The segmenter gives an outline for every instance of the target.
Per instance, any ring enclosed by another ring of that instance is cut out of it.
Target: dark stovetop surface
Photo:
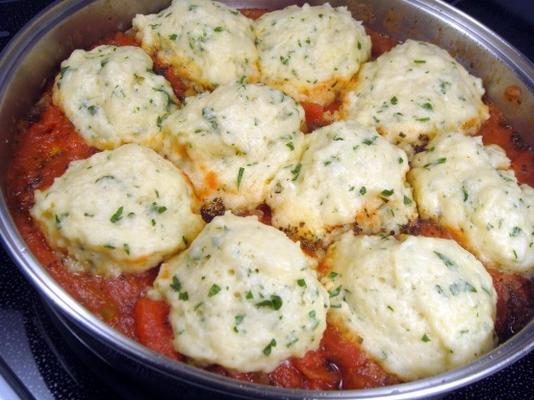
[[[35,291],[25,280],[0,246],[0,399],[24,398],[53,399],[69,399],[132,398],[131,382],[125,382],[109,373],[103,374],[93,365],[88,366],[82,363],[67,346],[47,316]],[[491,0],[448,0],[454,5],[491,27],[533,60],[534,56],[534,27],[528,21],[534,20],[534,7],[522,7],[530,12],[521,18],[518,11],[528,0],[507,1]],[[446,399],[529,399],[534,397],[534,352],[510,367],[468,387],[456,391],[448,395]],[[50,0],[0,0],[0,50],[4,47],[12,36],[34,15],[51,2]],[[197,394],[190,392],[188,398],[200,398]],[[130,387],[127,393],[120,387]],[[498,4],[506,4],[507,10]]]

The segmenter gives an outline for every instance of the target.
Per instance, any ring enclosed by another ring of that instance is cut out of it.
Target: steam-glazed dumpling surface
[[[71,162],[66,172],[45,190],[35,192],[35,204],[31,211],[32,216],[37,220],[51,246],[69,255],[68,265],[75,270],[84,270],[101,275],[115,276],[121,273],[140,272],[155,266],[165,258],[180,251],[193,239],[203,226],[202,218],[193,212],[198,208],[192,191],[183,174],[169,162],[148,148],[134,144],[128,144],[111,151],[100,152],[85,160]]]
[[[68,59],[62,62],[60,72],[56,78],[53,90],[53,101],[65,114],[88,144],[99,149],[112,149],[127,143],[138,143],[157,150],[161,145],[161,123],[175,109],[178,102],[168,81],[152,71],[153,61],[142,49],[132,46],[113,46],[103,45],[89,51],[75,50]]]
[[[150,54],[154,54],[164,63],[171,66],[179,75],[202,87],[213,88],[223,84],[228,84],[244,78],[254,82],[258,78],[257,61],[257,51],[254,43],[255,38],[251,21],[236,10],[232,9],[221,3],[207,0],[174,0],[171,6],[156,14],[146,15],[137,15],[133,20],[133,26],[137,33],[136,37],[140,40],[144,49]]]
[[[209,222],[188,250],[163,265],[155,282],[155,296],[164,298],[171,305],[170,320],[174,334],[174,346],[179,352],[188,356],[201,365],[216,364],[240,371],[271,371],[283,361],[291,357],[302,357],[307,351],[317,349],[326,325],[326,313],[328,306],[328,295],[319,282],[313,269],[314,262],[304,254],[300,247],[275,228],[262,224],[254,217],[238,217],[228,213]]]
[[[406,182],[406,174],[409,168],[407,156],[404,151],[388,142],[373,129],[364,127],[353,121],[341,121],[317,130],[305,137],[304,153],[298,162],[291,163],[282,168],[272,181],[267,203],[272,209],[272,219],[273,225],[289,232],[293,235],[313,241],[324,239],[334,228],[349,224],[357,224],[366,233],[391,232],[398,232],[401,227],[417,217],[415,203],[412,199],[411,189]]]
[[[477,133],[482,123],[489,117],[488,108],[482,101],[484,90],[481,80],[471,75],[444,50],[430,43],[408,40],[382,55],[378,59],[363,66],[354,88],[346,94],[342,109],[345,118],[356,120],[365,125],[374,127],[391,142],[401,144],[406,150],[411,145],[424,145],[437,134],[454,131],[470,134]]]
[[[408,236],[398,240],[392,237],[366,236],[355,236],[350,232],[345,234],[329,248],[325,262],[326,268],[322,281],[330,293],[331,305],[328,320],[355,340],[387,370],[406,380],[411,380],[434,375],[470,362],[491,349],[495,343],[493,331],[497,297],[490,276],[478,260],[452,240],[423,237]]]
[[[310,7],[307,3],[302,7],[292,6],[265,14],[255,24],[259,57],[259,62],[262,81],[280,89],[300,101],[310,101],[321,104],[327,104],[334,100],[336,93],[342,90],[359,69],[361,64],[369,59],[371,48],[371,41],[361,23],[353,19],[346,7],[333,8],[328,4]]]
[[[432,219],[456,232],[460,232],[468,247],[482,261],[491,267],[517,272],[528,272],[534,269],[534,189],[527,185],[520,185],[510,167],[510,162],[501,148],[497,146],[483,146],[481,137],[468,137],[455,133],[439,136],[429,143],[429,149],[416,155],[412,163],[413,168],[408,176],[413,185],[421,217]]]
[[[241,209],[254,208],[264,200],[267,194],[269,181],[283,164],[298,158],[302,150],[303,134],[300,129],[304,119],[304,112],[301,106],[290,97],[279,91],[263,85],[235,84],[220,87],[211,93],[188,98],[184,107],[167,120],[164,127],[165,139],[164,153],[177,165],[184,169],[192,181],[196,191],[203,200],[222,198],[226,206],[233,209]]]

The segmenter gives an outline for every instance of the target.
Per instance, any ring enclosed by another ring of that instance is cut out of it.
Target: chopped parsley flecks
[[[244,75],[242,76],[241,76],[237,82],[237,84],[241,85],[242,86],[243,86],[248,83],[247,77]]]
[[[234,320],[234,326],[233,328],[234,332],[238,333],[239,332],[238,327],[243,321],[245,317],[245,315],[235,315]]]
[[[316,312],[315,310],[311,310],[310,312],[309,310],[308,316],[312,322],[311,329],[311,330],[315,330],[318,326],[320,322],[317,320],[316,316]]]
[[[451,85],[451,83],[446,81],[440,81],[440,90],[442,94],[446,94]]]
[[[70,68],[69,66],[65,66],[60,69],[60,73],[59,76],[61,80],[63,78],[65,74]]]
[[[339,295],[341,291],[342,286],[341,285],[336,288],[330,291],[329,292],[329,297],[335,297]]]
[[[95,180],[95,184],[96,183],[106,180],[114,180],[115,178],[114,176],[110,175],[106,175],[102,176]]]
[[[212,129],[217,130],[218,126],[217,117],[213,108],[209,107],[204,107],[202,110],[202,116],[209,124],[212,128]]]
[[[239,189],[242,181],[245,169],[244,167],[240,167],[238,172],[237,179],[237,183],[236,181],[237,187],[237,189]]]
[[[283,303],[283,302],[280,296],[276,295],[271,295],[271,298],[269,299],[262,300],[261,302],[257,303],[256,302],[256,307],[261,308],[265,307],[266,308],[270,308],[274,310],[278,310],[282,307]]]
[[[436,160],[431,162],[424,165],[423,168],[428,169],[433,166],[440,165],[440,164],[444,164],[447,160],[447,158],[445,157],[441,157]]]
[[[216,295],[221,291],[221,287],[216,284],[212,284],[208,292],[208,297],[212,297]]]
[[[465,283],[464,281],[464,286],[465,290],[473,293],[477,293],[477,291],[475,287],[473,285],[466,281]]]
[[[69,215],[69,213],[64,213],[60,215],[55,214],[54,216],[55,222],[59,230],[60,228],[61,230],[61,224],[64,218],[68,217]]]
[[[296,343],[297,343],[299,339],[297,338],[293,338],[293,339],[289,341],[286,345],[286,348],[290,348],[292,346]]]
[[[158,128],[161,128],[162,126],[162,125],[164,118],[163,116],[158,116],[156,122]]]
[[[449,286],[449,290],[452,295],[456,296],[461,293],[471,292],[473,293],[477,293],[476,289],[473,285],[466,281],[461,280],[459,281],[454,283]]]
[[[426,122],[430,120],[430,118],[428,117],[416,117],[415,120],[419,122]]]
[[[448,296],[445,291],[441,286],[441,285],[437,284],[439,285],[435,285],[435,288],[438,293],[439,294],[445,296],[443,297],[448,297]]]
[[[124,208],[123,206],[120,206],[110,218],[110,220],[112,223],[116,223],[122,219],[123,212]]]
[[[167,211],[167,207],[158,205],[157,203],[153,202],[151,205],[151,211],[155,212],[159,214],[161,214]]]
[[[172,281],[170,285],[170,286],[174,291],[179,292],[181,291],[182,287],[182,285],[179,279],[175,276],[173,276]]]
[[[271,354],[273,346],[274,347],[276,347],[276,340],[273,338],[269,343],[263,350],[263,354],[266,356],[268,356]]]
[[[458,267],[456,263],[447,256],[439,252],[435,251],[434,250],[434,254],[444,263],[447,268],[456,268]]]
[[[60,69],[59,78],[57,82],[57,86],[59,90],[61,87],[62,80],[65,74],[70,68],[69,66],[65,66]]]
[[[170,286],[172,290],[178,293],[178,298],[183,301],[188,301],[189,297],[188,292],[186,291],[182,291],[182,285],[180,281],[177,276],[173,276]]]
[[[98,111],[98,107],[94,105],[90,105],[92,106],[88,106],[87,109],[90,114],[90,115],[94,116],[97,112]]]
[[[174,102],[170,94],[166,91],[164,87],[160,87],[162,88],[155,88],[153,89],[154,91],[162,93],[166,100],[166,105],[167,111],[169,111],[172,104],[173,106]]]
[[[299,163],[290,171],[292,175],[292,181],[296,181],[298,178],[299,177],[302,166],[303,165]]]
[[[328,276],[329,279],[335,279],[339,274],[333,271],[329,272],[327,276]]]
[[[516,226],[514,226],[510,234],[510,237],[517,237],[522,231],[522,229],[520,227]]]
[[[492,295],[490,291],[490,290],[483,286],[481,287],[484,292],[489,296],[491,297]]]
[[[378,137],[379,136],[375,136],[371,138],[367,138],[362,141],[363,144],[368,145],[373,145],[377,139]]]

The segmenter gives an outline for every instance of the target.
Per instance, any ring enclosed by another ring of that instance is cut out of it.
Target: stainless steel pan
[[[5,202],[5,173],[12,142],[17,134],[17,121],[27,114],[41,93],[47,80],[57,71],[59,63],[68,56],[73,49],[87,46],[108,33],[128,28],[132,17],[137,13],[154,12],[166,6],[169,1],[127,0],[66,0],[56,2],[28,23],[4,51],[0,60],[0,182],[2,189],[0,200],[0,231],[5,246],[20,269],[45,300],[54,319],[74,343],[114,368],[155,389],[154,393],[163,396],[177,395],[180,386],[195,385],[210,391],[254,398],[376,398],[385,396],[389,399],[410,399],[437,395],[476,381],[514,362],[534,348],[534,321],[505,343],[470,365],[430,378],[390,387],[356,391],[326,392],[284,389],[243,383],[172,361],[119,334],[85,309],[61,288],[36,261],[19,234],[11,218]],[[534,73],[534,65],[496,35],[471,18],[438,0],[359,0],[335,1],[331,5],[347,5],[358,19],[362,19],[373,29],[387,33],[397,40],[409,38],[431,41],[447,49],[474,74],[483,78],[489,99],[503,110],[508,120],[529,143],[534,143]],[[225,1],[234,7],[279,8],[295,2],[280,0]],[[521,91],[520,100],[511,102],[505,98],[504,92],[509,85],[516,85]],[[309,1],[314,5],[322,1]]]

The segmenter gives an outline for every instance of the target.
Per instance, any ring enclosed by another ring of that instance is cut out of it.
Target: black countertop
[[[48,318],[35,291],[25,280],[0,246],[0,399],[7,400],[18,398],[57,399],[69,399],[132,398],[131,382],[122,382],[111,373],[102,373],[82,363],[68,347]],[[533,60],[534,56],[534,27],[528,21],[534,19],[534,4],[529,0],[506,1],[502,0],[448,0],[454,5],[493,29]],[[534,399],[534,352],[513,365],[481,381],[447,395],[445,399]],[[48,0],[0,0],[0,50],[4,47],[12,36],[34,15],[52,2]],[[140,389],[134,396],[139,399],[151,397]],[[180,398],[200,398],[192,392]],[[520,13],[521,8],[530,10],[525,16]],[[530,1],[530,7],[523,6]],[[121,389],[130,386],[128,391]]]

